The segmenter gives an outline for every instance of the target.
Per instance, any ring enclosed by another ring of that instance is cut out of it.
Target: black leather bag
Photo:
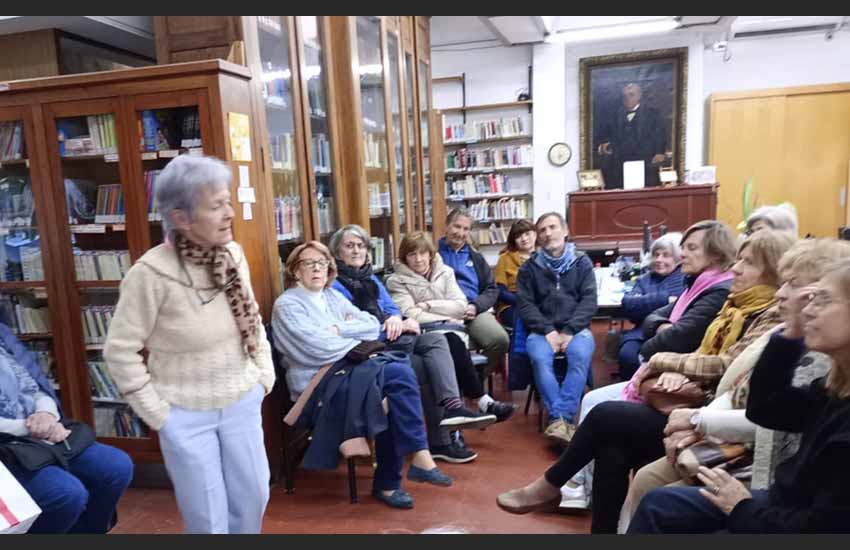
[[[371,341],[362,341],[348,352],[345,357],[349,361],[354,364],[359,364],[369,359],[370,356],[383,350],[387,345],[381,341]]]
[[[5,464],[14,464],[30,471],[36,471],[46,466],[56,464],[67,470],[69,461],[78,456],[96,440],[96,436],[91,427],[84,423],[71,420],[63,420],[62,424],[72,433],[62,442],[53,444],[28,436],[23,437],[0,433],[0,460]]]

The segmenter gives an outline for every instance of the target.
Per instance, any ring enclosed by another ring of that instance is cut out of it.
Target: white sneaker
[[[589,499],[586,493],[584,484],[574,488],[573,488],[566,484],[561,489],[562,500],[558,508],[579,509],[589,509]]]

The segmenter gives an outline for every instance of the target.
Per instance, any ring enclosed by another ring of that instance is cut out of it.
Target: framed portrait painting
[[[661,186],[659,170],[673,168],[680,174],[684,173],[684,165],[687,83],[687,47],[620,54],[580,59],[579,73],[581,164],[582,170],[602,170],[606,190],[624,188],[623,162],[644,161],[644,186]]]

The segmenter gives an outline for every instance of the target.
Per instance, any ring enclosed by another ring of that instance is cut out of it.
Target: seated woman
[[[406,235],[399,248],[400,261],[396,263],[394,273],[387,279],[387,287],[393,300],[401,310],[402,314],[422,324],[444,323],[449,328],[439,331],[444,333],[449,345],[458,382],[463,395],[477,401],[479,409],[482,413],[495,415],[498,422],[506,421],[517,409],[516,404],[497,401],[487,394],[471,360],[463,321],[467,300],[455,279],[454,271],[444,263],[427,234],[421,231],[414,231]]]
[[[698,478],[706,487],[675,487],[655,489],[643,497],[629,528],[629,533],[695,533],[725,530],[734,533],[845,533],[850,531],[847,519],[850,507],[850,407],[850,331],[850,261],[846,258],[826,269],[827,274],[810,290],[808,303],[799,316],[790,315],[783,330],[772,335],[752,372],[746,415],[751,421],[769,428],[803,433],[800,448],[793,457],[777,466],[774,482],[768,490],[750,490],[723,470],[701,468]],[[829,354],[834,365],[828,375],[803,388],[793,386],[794,371],[808,348]]]
[[[745,235],[750,235],[755,232],[764,229],[770,229],[780,231],[785,231],[791,233],[794,237],[798,237],[798,223],[796,209],[789,203],[784,203],[777,205],[767,205],[758,208],[749,215],[746,221]]]
[[[330,249],[335,256],[338,272],[332,286],[362,311],[372,314],[382,325],[382,339],[388,342],[390,348],[402,344],[402,333],[413,337],[413,354],[421,358],[424,369],[423,375],[428,379],[434,400],[423,397],[423,405],[432,456],[449,462],[462,463],[472,461],[478,456],[469,448],[460,448],[444,429],[483,428],[497,421],[495,416],[471,411],[464,407],[459,392],[453,363],[446,339],[439,333],[421,333],[419,323],[413,318],[402,319],[401,312],[392,300],[383,284],[372,272],[369,250],[370,237],[360,225],[346,225],[339,229],[330,239]],[[435,403],[437,407],[428,407],[425,403]]]
[[[516,306],[517,276],[520,268],[525,261],[529,259],[536,247],[537,233],[534,224],[529,220],[522,219],[515,222],[509,232],[506,246],[500,253],[495,270],[495,281],[499,289],[499,300],[497,306],[497,315],[502,325],[510,328],[514,328]]]
[[[595,406],[580,425],[568,448],[547,472],[528,486],[499,495],[498,502],[502,508],[515,513],[525,513],[535,509],[557,505],[561,497],[560,487],[590,461],[595,459],[592,532],[615,533],[621,507],[626,496],[630,469],[664,456],[663,433],[667,418],[663,413],[641,402],[621,401],[606,401]],[[663,367],[671,372],[664,372],[655,384],[658,389],[674,390],[685,377],[675,370],[687,371],[692,378],[710,385],[746,346],[780,321],[773,307],[778,283],[777,266],[781,256],[794,243],[791,235],[769,231],[751,236],[741,246],[736,264],[732,268],[734,276],[729,297],[718,315],[709,327],[697,353],[683,354],[661,353]]]
[[[48,465],[32,472],[16,462],[4,462],[7,468],[41,509],[41,513],[29,529],[28,533],[106,533],[111,527],[117,504],[133,477],[133,464],[128,454],[116,448],[95,442],[69,461],[67,470],[57,464]],[[19,437],[30,437],[60,445],[71,433],[61,422],[57,396],[32,353],[28,351],[7,326],[0,323],[0,432]]]
[[[640,365],[639,353],[645,339],[641,326],[646,317],[654,311],[672,303],[684,291],[684,276],[680,265],[682,250],[679,243],[682,237],[680,233],[668,233],[653,242],[650,249],[652,259],[649,272],[638,278],[633,288],[623,297],[621,306],[624,314],[636,327],[623,333],[620,341],[619,358],[620,375],[622,380],[629,380]]]
[[[322,367],[339,361],[361,342],[378,340],[381,325],[374,316],[358,309],[330,286],[337,274],[336,264],[326,246],[316,241],[310,241],[295,248],[287,259],[285,270],[286,291],[278,298],[274,306],[272,325],[275,346],[285,358],[287,383],[294,399],[301,394]],[[416,379],[410,366],[394,363],[384,367],[382,393],[389,405],[389,427],[375,437],[377,464],[373,484],[373,496],[390,506],[398,508],[413,508],[413,497],[399,487],[405,456],[413,454],[412,463],[408,471],[408,479],[443,486],[450,486],[453,480],[438,469],[429,452],[421,410],[421,402]]]
[[[745,417],[745,412],[751,372],[772,335],[783,328],[781,323],[754,341],[733,361],[722,377],[717,388],[717,397],[707,406],[697,409],[682,408],[672,412],[664,431],[667,456],[640,469],[634,477],[621,516],[620,531],[624,531],[634,509],[646,493],[655,488],[667,485],[684,485],[682,477],[673,465],[678,452],[696,440],[707,438],[721,442],[754,444],[756,437],[757,426]],[[826,274],[825,268],[835,259],[850,257],[850,243],[833,239],[799,241],[784,255],[778,266],[783,283],[776,294],[778,301],[777,310],[784,323],[799,316],[808,295],[804,288],[815,283]],[[807,370],[826,374],[830,364],[828,357],[815,352],[808,352],[803,359]],[[760,454],[756,445],[753,465],[772,462],[772,449]]]

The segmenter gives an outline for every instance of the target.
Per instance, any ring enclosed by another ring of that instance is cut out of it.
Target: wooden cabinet
[[[228,129],[228,113],[251,113],[250,72],[244,67],[217,60],[194,63],[3,83],[0,87],[0,137],[10,127],[15,142],[0,162],[0,222],[4,243],[0,257],[3,267],[1,287],[4,318],[44,358],[46,370],[52,370],[65,414],[92,424],[101,440],[128,451],[136,462],[161,462],[157,438],[132,412],[115,389],[103,364],[102,349],[123,274],[145,251],[163,241],[162,223],[153,200],[157,176],[170,159],[183,154],[211,154],[228,162],[234,171],[233,196],[240,183],[238,173],[246,173],[250,183],[260,181],[258,135],[253,127],[251,161],[234,160]],[[236,202],[235,239],[243,245],[252,271],[252,283],[264,317],[268,318],[272,301],[268,270],[265,221],[270,219],[268,189],[259,184],[252,217]],[[267,414],[266,432],[272,464],[279,464],[278,414]],[[264,406],[273,408],[274,396]]]

